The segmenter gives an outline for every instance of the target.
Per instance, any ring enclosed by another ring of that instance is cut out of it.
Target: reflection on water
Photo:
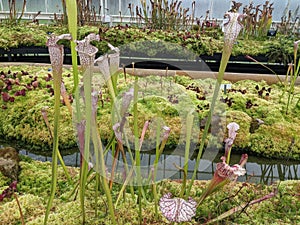
[[[239,181],[245,181],[269,184],[279,180],[296,179],[300,179],[300,162],[294,161],[268,159],[254,156],[250,156],[245,167],[247,171],[247,176],[239,177]],[[177,171],[179,170],[175,168],[174,163],[183,168],[184,161],[184,157],[181,155],[168,152],[164,152],[161,157],[158,168],[158,179],[168,178],[177,179],[183,179],[183,173]],[[216,163],[218,163],[221,155],[219,153],[213,161],[205,160],[201,160],[197,175],[197,179],[202,180],[208,180],[212,178]],[[151,170],[151,168],[155,159],[155,154],[151,152],[141,152],[141,157],[142,173],[147,177]],[[74,166],[78,167],[80,163],[80,156],[78,151],[75,148],[74,150],[64,151],[62,153],[65,164],[69,166]],[[36,153],[30,152],[22,148],[19,153],[30,157],[35,160],[44,161],[51,161],[51,153],[41,155]],[[188,177],[191,178],[195,164],[195,159],[193,159],[188,161]],[[106,156],[106,164],[109,169],[112,164],[112,156],[108,153]],[[231,159],[232,164],[238,163],[240,159],[240,155],[232,154]],[[122,164],[121,154],[117,164],[117,170],[122,171],[124,167]],[[6,146],[8,145],[0,142],[0,147]],[[126,152],[126,156],[129,161],[130,157]]]

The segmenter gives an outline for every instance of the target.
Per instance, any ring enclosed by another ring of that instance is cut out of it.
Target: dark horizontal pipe
[[[151,69],[156,69],[165,70],[163,69],[173,70],[208,71],[217,72],[219,68],[221,57],[221,53],[217,53],[211,56],[209,55],[202,55],[195,60],[169,59],[156,59],[145,56],[144,58],[130,57],[125,57],[121,56],[121,64],[127,67],[131,67],[133,61],[136,68]],[[268,59],[264,56],[257,56],[253,57],[258,61],[265,64],[270,70],[262,66],[251,61],[244,56],[231,56],[226,71],[236,73],[249,73],[270,74],[271,70],[278,74],[285,75],[288,67],[280,64],[271,64],[267,63]],[[50,61],[47,48],[43,47],[21,47],[19,48],[13,48],[8,50],[0,49],[0,62],[27,62],[46,63],[50,63]],[[64,48],[65,53],[64,64],[71,64],[70,48]]]

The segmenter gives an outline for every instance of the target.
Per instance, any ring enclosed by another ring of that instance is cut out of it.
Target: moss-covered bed
[[[247,151],[267,157],[300,159],[300,106],[299,99],[300,87],[295,85],[294,96],[286,113],[288,94],[288,86],[286,92],[281,84],[268,85],[265,81],[259,82],[244,80],[232,84],[226,92],[222,91],[218,105],[223,110],[222,115],[226,120],[226,124],[233,121],[237,122],[240,126],[239,134],[235,142],[235,150],[243,152]],[[48,129],[42,116],[41,110],[46,108],[50,125],[53,121],[53,106],[54,102],[51,70],[51,66],[31,66],[27,65],[11,66],[0,65],[0,89],[1,93],[0,106],[0,136],[8,140],[17,140],[31,149],[35,149],[48,151],[51,147],[52,141]],[[210,94],[213,90],[214,79],[194,80],[187,77],[179,76],[155,77],[140,78],[140,87],[141,97],[138,102],[139,118],[139,125],[141,130],[145,120],[150,120],[159,115],[171,129],[168,145],[172,147],[178,143],[179,136],[182,131],[180,123],[181,119],[180,111],[186,108],[184,104],[179,105],[182,95],[189,100],[185,103],[191,105],[198,113],[199,125],[202,130],[202,125],[205,120],[209,107]],[[108,140],[112,135],[111,126],[111,107],[107,89],[101,82],[100,74],[94,73],[99,78],[101,85],[101,96],[98,108],[98,121],[102,139]],[[77,146],[71,115],[62,101],[60,125],[60,149]],[[122,73],[119,79],[119,99],[127,92],[132,82],[132,77],[127,75],[126,80]],[[70,70],[65,67],[63,79],[68,93],[71,93],[73,87],[72,74]],[[255,127],[257,121],[261,119],[265,123]],[[219,140],[223,140],[224,136],[220,135]],[[130,115],[127,120],[132,123]],[[147,96],[142,94],[148,92]]]
[[[276,190],[277,194],[273,197],[269,199],[248,207],[241,211],[225,219],[221,224],[300,224],[300,218],[299,212],[300,204],[300,181],[284,181],[268,186],[258,184],[242,183],[230,183],[224,187],[223,191],[218,192],[209,197],[198,207],[196,215],[192,221],[184,224],[203,224],[208,219],[213,218],[230,209],[239,205],[264,196]],[[20,165],[21,169],[16,194],[21,207],[24,218],[27,225],[39,225],[43,223],[47,201],[49,196],[51,179],[51,165],[49,162],[43,163],[38,161],[34,161],[23,156]],[[69,167],[68,170],[74,183],[69,183],[61,167],[59,167],[58,176],[58,185],[54,203],[49,216],[48,224],[71,225],[82,224],[79,197],[72,194],[79,176],[79,169]],[[94,182],[92,180],[87,187],[86,202],[87,224],[111,224],[109,218],[105,201],[105,195],[101,189],[97,204],[95,202]],[[128,193],[121,200],[116,208],[116,218],[119,224],[128,224],[133,225],[138,224],[137,195],[133,196]],[[0,225],[14,225],[21,224],[19,210],[15,198],[6,198],[0,202]],[[147,201],[143,199],[143,224],[170,224],[160,213],[155,217],[154,203],[151,188],[145,188],[145,194]],[[182,184],[178,181],[163,180],[158,186],[158,192],[159,198],[168,191],[178,196]],[[192,197],[197,201],[207,183],[206,181],[196,181],[191,192]],[[9,179],[5,177],[0,173],[0,193],[7,188],[10,183]],[[114,201],[118,194],[116,190],[113,194]],[[97,207],[97,213],[95,216],[95,208]]]

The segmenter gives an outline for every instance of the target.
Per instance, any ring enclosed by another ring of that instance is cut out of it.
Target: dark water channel
[[[262,183],[269,184],[279,180],[298,179],[300,178],[300,161],[282,160],[270,159],[253,156],[249,156],[248,161],[245,167],[247,172],[246,176],[240,177],[238,181],[247,181],[255,183]],[[167,151],[162,154],[159,162],[158,171],[158,179],[168,178],[177,179],[183,179],[183,173],[178,171],[178,170],[174,165],[174,163],[180,167],[184,167],[184,153],[179,153]],[[202,180],[207,180],[212,178],[216,164],[220,161],[221,154],[219,153],[213,156],[213,160],[205,159],[201,159],[200,165],[198,169],[197,179]],[[78,167],[80,163],[80,155],[77,149],[63,151],[62,153],[65,165]],[[142,171],[146,176],[150,173],[155,157],[155,152],[141,152],[141,159]],[[32,152],[25,149],[16,147],[19,151],[20,154],[25,155],[35,160],[44,161],[51,161],[51,152],[41,154],[36,152]],[[195,164],[195,159],[191,156],[188,162],[188,177],[191,178]],[[106,154],[106,164],[109,169],[112,164],[112,160],[113,156],[110,154]],[[122,164],[121,154],[117,163],[117,171],[122,172],[124,166]],[[232,154],[231,159],[232,164],[238,163],[240,159],[240,155]],[[11,145],[0,140],[0,148]],[[129,153],[125,153],[128,160],[129,158]]]

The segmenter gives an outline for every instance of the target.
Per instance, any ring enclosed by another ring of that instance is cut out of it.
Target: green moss
[[[230,217],[226,218],[222,223],[241,224],[261,224],[265,222],[283,224],[298,224],[300,220],[298,213],[299,205],[299,197],[300,185],[299,181],[284,181],[270,186],[266,186],[257,184],[233,182],[225,186],[221,191],[217,192],[210,196],[198,206],[196,215],[191,222],[185,224],[193,224],[203,222],[207,219],[214,218],[232,208],[262,197],[277,188],[278,192],[275,197],[249,207],[241,213],[234,214]],[[51,164],[35,161],[27,162],[23,156],[21,163],[21,172],[17,188],[17,194],[22,210],[26,224],[35,225],[43,223],[47,201],[49,195],[51,175]],[[59,224],[78,225],[82,224],[81,219],[80,202],[78,196],[76,199],[71,194],[79,177],[79,172],[78,168],[67,167],[74,183],[68,182],[61,167],[59,167],[58,178],[58,186],[54,202],[49,217],[48,224]],[[111,224],[107,211],[106,198],[102,191],[98,192],[100,195],[96,204],[95,200],[94,183],[92,180],[87,187],[85,204],[87,221],[86,224]],[[134,225],[138,224],[138,215],[137,196],[126,193],[120,201],[116,208],[115,213],[117,221],[121,224],[130,224]],[[147,200],[142,199],[142,212],[144,224],[170,224],[160,213],[156,217],[154,211],[154,204],[152,192],[150,187],[144,187]],[[4,201],[0,202],[0,221],[4,224],[15,225],[20,224],[20,216],[16,201],[13,197]],[[157,183],[158,193],[159,197],[168,192],[172,193],[176,196],[180,193],[182,181],[163,180],[162,182]],[[195,181],[191,191],[191,195],[197,202],[208,183],[207,181]],[[114,184],[112,194],[115,200],[119,192],[121,186]],[[1,190],[7,187],[4,183],[5,178],[0,173]],[[98,212],[95,216],[95,209],[97,206]]]
[[[162,97],[156,96],[147,96],[141,100],[141,103],[138,108],[142,108],[146,107],[149,111],[150,114],[157,112],[161,113],[163,115],[174,116],[178,116],[179,114],[178,110],[176,109],[176,105],[174,105],[169,101],[166,99]]]
[[[270,157],[279,158],[291,158],[296,159],[299,157],[300,153],[299,149],[300,143],[298,132],[300,128],[300,124],[278,122],[271,125],[263,125],[258,129],[256,133],[252,134],[250,139],[251,147],[250,145],[252,151],[258,154]]]
[[[291,109],[286,115],[285,110],[287,102],[287,93],[283,93],[283,89],[279,84],[269,85],[264,82],[247,81],[240,81],[232,84],[232,89],[225,96],[231,99],[233,105],[227,106],[227,114],[230,116],[232,109],[239,114],[231,119],[240,124],[241,128],[235,142],[235,148],[238,149],[245,148],[251,152],[268,157],[281,158],[288,158],[299,159],[299,135],[297,131],[300,129],[299,124],[299,117],[297,114],[297,108],[296,104],[297,98],[294,98],[290,106]],[[254,133],[249,133],[251,124],[255,119],[260,119],[264,121],[264,124],[259,127]],[[295,90],[296,94],[300,89],[296,85]]]
[[[299,159],[299,136],[298,132],[300,121],[299,115],[300,107],[296,105],[299,96],[294,97],[287,114],[285,112],[287,101],[287,94],[279,84],[269,85],[264,81],[258,82],[247,80],[243,80],[232,84],[227,93],[221,93],[224,103],[218,101],[216,117],[220,117],[220,121],[213,121],[213,127],[215,136],[208,137],[220,147],[226,133],[226,125],[222,120],[226,118],[226,123],[236,121],[241,127],[235,143],[235,149],[242,149],[269,157],[290,157],[294,159]],[[184,76],[167,77],[153,76],[139,77],[140,97],[138,104],[138,127],[141,131],[146,120],[155,120],[159,118],[163,119],[163,124],[171,128],[171,133],[167,145],[171,147],[184,143],[185,126],[184,121],[187,114],[193,110],[200,127],[203,127],[209,110],[211,97],[216,79],[193,80]],[[12,85],[12,90],[6,90],[4,85],[0,85],[4,92],[15,97],[14,102],[4,102],[1,98],[0,103],[4,108],[0,110],[0,136],[9,140],[13,139],[19,141],[33,149],[40,150],[51,150],[52,141],[47,127],[41,115],[41,110],[46,106],[50,125],[53,124],[53,107],[54,101],[51,93],[52,81],[46,81],[49,73],[48,67],[36,67],[23,65],[19,66],[2,67],[3,72],[11,71],[11,80],[14,72],[22,85]],[[99,130],[102,140],[107,141],[112,137],[111,106],[107,88],[99,74],[94,74],[102,88],[102,97],[97,110]],[[76,146],[76,139],[71,115],[62,103],[61,107],[60,130],[60,149]],[[126,81],[122,73],[119,79],[117,99],[122,100],[124,92],[132,88],[133,77],[128,75]],[[20,90],[27,84],[36,78],[39,82],[38,87],[27,92],[25,96],[14,96],[15,92]],[[72,78],[70,70],[64,69],[63,79],[68,92],[72,91]],[[252,121],[258,119],[264,120],[264,125],[252,133],[249,133]],[[127,118],[128,122],[128,130],[133,128],[133,119],[130,114]],[[149,133],[145,135],[151,143],[155,143],[155,137]],[[200,140],[202,129],[199,134],[194,132],[193,140]],[[21,70],[31,72],[27,75],[21,74]],[[295,93],[299,93],[300,88],[295,85]],[[132,106],[129,111],[132,115]]]
[[[18,195],[18,199],[20,203],[23,215],[26,219],[28,221],[40,216],[43,216],[45,211],[44,203],[42,198],[31,194],[27,194],[25,195]],[[15,199],[9,202],[8,202],[3,205],[0,204],[0,212],[1,222],[2,224],[13,225],[20,224],[20,213]]]
[[[296,181],[283,181],[278,186],[278,194],[274,197],[266,201],[264,201],[247,209],[247,214],[256,216],[247,216],[246,214],[242,214],[235,219],[238,224],[259,224],[263,223],[280,224],[298,224],[300,220],[300,217],[298,213],[300,205],[299,199],[294,195],[290,193],[293,193],[299,191],[299,183]]]

